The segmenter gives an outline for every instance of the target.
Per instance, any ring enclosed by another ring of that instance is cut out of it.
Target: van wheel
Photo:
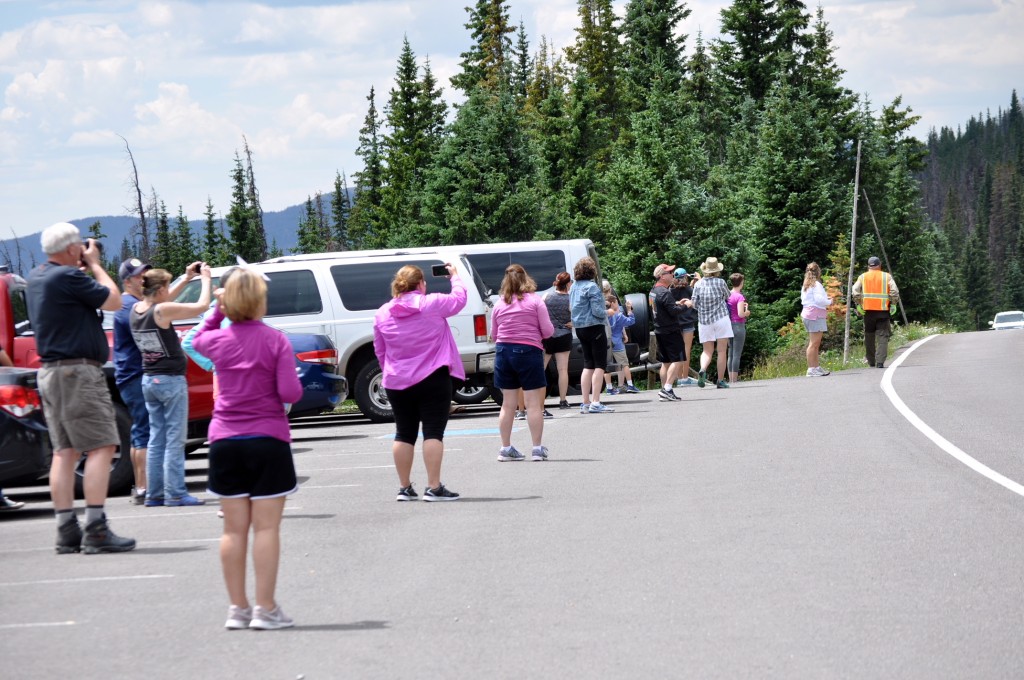
[[[652,316],[649,309],[649,301],[647,295],[639,293],[634,293],[626,295],[626,300],[633,305],[633,311],[635,319],[634,325],[627,330],[631,341],[636,343],[642,351],[648,348],[649,334],[654,329],[650,321]]]
[[[468,384],[453,392],[453,401],[459,404],[476,404],[481,403],[486,400],[490,393],[486,386],[479,386]]]
[[[382,384],[382,370],[377,360],[372,360],[361,367],[356,376],[353,396],[361,412],[374,423],[393,421],[393,413],[384,388]]]
[[[120,442],[120,449],[115,452],[112,461],[108,489],[108,496],[126,495],[130,492],[134,476],[134,472],[130,455],[131,445],[130,433],[132,421],[130,415],[125,406],[118,403],[113,403]],[[80,498],[84,497],[83,479],[86,456],[82,456],[76,469],[75,484],[76,497]]]

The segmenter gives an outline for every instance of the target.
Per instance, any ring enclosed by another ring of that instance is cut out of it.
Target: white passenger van
[[[484,284],[458,245],[427,248],[338,252],[277,257],[251,266],[269,276],[266,323],[285,331],[327,334],[338,348],[338,371],[348,379],[351,394],[363,414],[376,423],[394,418],[382,382],[382,373],[373,349],[373,319],[377,310],[391,298],[390,285],[395,274],[403,265],[418,265],[427,277],[428,292],[450,293],[451,289],[449,278],[431,276],[432,265],[452,263],[467,286],[468,300],[463,312],[448,319],[468,380],[477,384],[490,386],[493,374],[494,346],[489,339],[491,302]],[[199,280],[195,278],[177,298],[186,301],[199,295]],[[229,267],[220,267],[213,270],[215,279]]]

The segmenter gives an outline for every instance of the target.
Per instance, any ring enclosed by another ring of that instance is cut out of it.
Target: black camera
[[[202,263],[195,263],[191,268],[191,269],[196,275],[201,274]]]

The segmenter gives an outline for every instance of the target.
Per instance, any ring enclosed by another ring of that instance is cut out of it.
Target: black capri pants
[[[608,344],[605,324],[575,328],[576,334],[580,342],[585,369],[598,369],[605,370],[607,366],[607,352]]]
[[[444,432],[449,418],[452,393],[452,382],[449,370],[447,366],[440,368],[416,384],[401,390],[386,388],[386,392],[393,411],[396,428],[395,440],[403,443],[416,444],[421,422],[424,439],[432,439],[443,440]]]

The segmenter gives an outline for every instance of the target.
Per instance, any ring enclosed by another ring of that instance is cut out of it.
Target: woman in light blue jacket
[[[600,403],[600,396],[603,388],[608,344],[606,329],[607,314],[604,296],[601,288],[595,281],[597,274],[597,264],[591,257],[584,257],[577,262],[574,269],[575,282],[570,289],[570,308],[573,327],[580,342],[584,361],[584,369],[581,375],[581,392],[582,396],[581,413],[607,413],[615,410]]]

